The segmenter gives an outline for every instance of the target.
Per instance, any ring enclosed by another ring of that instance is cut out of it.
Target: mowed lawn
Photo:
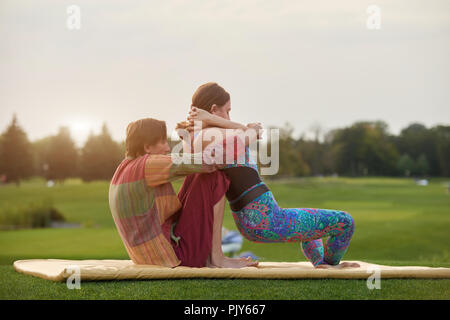
[[[11,231],[0,231],[0,299],[450,299],[450,279],[388,279],[381,280],[381,290],[368,290],[365,280],[212,280],[203,279],[82,282],[80,290],[69,290],[64,283],[56,283],[15,272],[12,266],[13,261],[21,259],[46,258],[75,259],[129,259],[115,228],[108,206],[108,182],[83,183],[77,180],[70,180],[63,185],[47,188],[42,180],[32,180],[19,186],[0,186],[0,206],[25,204],[49,197],[70,222],[82,223],[82,228],[70,229],[42,229]],[[374,263],[396,265],[417,265],[450,267],[450,195],[447,191],[447,183],[450,179],[431,179],[428,186],[417,186],[413,179],[393,178],[320,178],[316,177],[287,181],[267,182],[280,206],[345,210],[355,219],[355,233],[344,260],[362,260]],[[251,251],[260,257],[260,261],[305,261],[298,243],[274,244],[251,243],[245,239],[243,251]],[[223,225],[229,229],[237,229],[227,206]],[[175,184],[176,190],[181,186],[181,181]]]

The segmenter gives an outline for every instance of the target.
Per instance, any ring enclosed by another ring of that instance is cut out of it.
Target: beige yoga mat
[[[450,268],[436,268],[417,266],[387,266],[368,263],[360,261],[350,261],[360,263],[361,268],[325,269],[314,269],[309,262],[260,262],[258,267],[248,267],[239,269],[227,268],[202,268],[180,267],[172,268],[148,265],[136,265],[130,260],[69,260],[47,259],[34,259],[30,260],[19,260],[14,262],[15,271],[54,281],[64,281],[72,275],[79,274],[81,280],[112,280],[135,279],[166,279],[189,278],[222,278],[231,279],[236,278],[259,279],[301,279],[314,278],[365,279],[378,273],[381,278],[450,278]]]

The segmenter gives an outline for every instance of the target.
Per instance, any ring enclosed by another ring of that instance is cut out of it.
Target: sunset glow
[[[97,124],[93,121],[88,119],[76,119],[69,121],[65,124],[69,129],[72,137],[76,143],[82,145],[91,132],[98,133],[101,125]]]

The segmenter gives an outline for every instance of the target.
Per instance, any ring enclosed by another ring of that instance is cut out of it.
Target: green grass
[[[10,266],[0,266],[2,285],[2,291],[0,291],[0,299],[168,299],[172,300],[183,299],[283,299],[287,300],[296,299],[436,299],[450,299],[450,280],[446,279],[408,280],[397,279],[381,280],[381,290],[368,290],[365,280],[347,280],[337,279],[315,280],[250,280],[236,279],[232,280],[212,279],[197,279],[122,281],[81,282],[81,290],[69,290],[64,283],[55,283],[42,279],[17,273]]]
[[[49,197],[69,222],[83,223],[84,227],[77,229],[38,229],[0,232],[0,299],[223,299],[450,299],[450,280],[403,280],[397,279],[381,280],[382,290],[368,290],[364,280],[210,280],[206,279],[92,282],[82,282],[82,290],[68,290],[64,283],[56,283],[17,273],[12,269],[12,262],[21,259],[46,258],[77,259],[129,259],[115,228],[108,206],[108,182],[82,183],[76,179],[48,189],[42,180],[35,179],[20,186],[0,186],[0,206],[23,204]],[[450,195],[446,190],[445,179],[432,179],[427,187],[415,185],[412,179],[382,178],[307,178],[281,182],[267,182],[280,206],[338,209],[349,212],[355,219],[355,232],[345,260],[362,260],[375,263],[395,265],[421,265],[450,267]],[[261,261],[305,261],[298,243],[266,244],[251,243],[245,239],[243,250],[249,250],[261,257]],[[228,207],[224,219],[225,228],[236,229]],[[179,188],[182,183],[175,183],[175,189]]]

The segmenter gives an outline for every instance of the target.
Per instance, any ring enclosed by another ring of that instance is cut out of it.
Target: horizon
[[[16,114],[17,124],[25,132],[29,141],[33,143],[46,138],[57,135],[61,127],[64,127],[68,129],[71,137],[77,148],[82,148],[86,142],[90,135],[98,135],[101,133],[103,125],[106,125],[107,129],[113,140],[119,143],[124,143],[126,136],[124,127],[124,134],[122,139],[115,138],[111,132],[110,128],[106,122],[104,122],[94,129],[90,129],[86,136],[83,132],[83,138],[81,139],[75,135],[71,126],[63,125],[57,127],[55,131],[46,135],[32,139]],[[368,122],[373,123],[376,121],[383,121],[388,124],[387,122],[381,119],[374,120],[356,120],[349,124],[334,128],[328,128],[320,132],[319,138],[319,142],[323,143],[324,134],[325,134],[334,129],[341,129],[349,127],[358,122]],[[398,133],[393,133],[389,126],[387,131],[389,135],[398,136],[402,130],[413,124],[419,124],[423,125],[428,129],[439,125],[448,126],[448,124],[437,123],[433,125],[428,126],[420,121],[413,121],[399,129]],[[313,140],[315,137],[312,131],[302,132],[296,135],[294,130],[293,138],[297,140],[303,136],[306,140]],[[14,115],[4,128],[0,128],[0,135],[3,134],[11,123]],[[167,135],[170,139],[170,135],[175,133],[174,129],[167,128]],[[266,131],[273,126],[268,126],[263,128]],[[277,128],[282,129],[286,126],[276,127]],[[293,125],[287,122],[286,125]]]

